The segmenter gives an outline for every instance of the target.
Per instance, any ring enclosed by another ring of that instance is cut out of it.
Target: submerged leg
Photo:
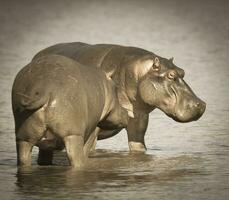
[[[39,149],[38,159],[37,161],[38,165],[52,165],[53,155],[53,150],[47,150]]]
[[[148,115],[142,115],[134,118],[130,118],[129,123],[128,121],[127,132],[128,136],[129,148],[131,152],[145,152],[146,150],[146,148],[144,140],[145,133],[148,125]]]
[[[68,158],[71,166],[78,168],[82,167],[84,164],[86,159],[85,158],[83,147],[84,147],[84,140],[82,135],[68,135],[70,136],[66,136],[64,139],[65,146]]]
[[[46,125],[44,122],[44,110],[45,109],[41,108],[40,109],[35,111],[31,111],[25,110],[21,112],[14,112],[15,122],[16,145],[17,147],[17,162],[19,166],[30,165],[31,165],[31,158],[32,150],[33,146],[37,144],[37,143],[44,133],[46,129]]]
[[[30,166],[31,164],[31,156],[32,152],[33,144],[30,143],[26,141],[16,141],[17,151],[17,165],[20,166]]]

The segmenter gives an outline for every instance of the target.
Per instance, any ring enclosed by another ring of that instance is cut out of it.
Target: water
[[[191,200],[195,199],[224,200],[229,199],[229,81],[228,56],[229,35],[228,12],[229,4],[225,1],[186,1],[176,0],[174,1],[69,1],[0,1],[0,20],[1,24],[0,35],[0,89],[1,93],[0,100],[0,192],[2,200],[15,199],[113,199],[182,199]],[[199,96],[207,102],[207,109],[204,115],[199,121],[186,124],[181,124],[173,121],[159,111],[152,111],[146,137],[147,153],[135,155],[128,153],[127,140],[125,130],[111,139],[98,142],[96,153],[91,154],[88,165],[80,171],[72,171],[68,164],[65,152],[55,153],[54,166],[42,167],[36,165],[37,149],[33,150],[33,166],[23,171],[19,171],[16,166],[16,158],[14,128],[11,106],[10,94],[13,80],[19,69],[29,62],[33,55],[41,49],[56,43],[70,41],[82,41],[90,43],[115,43],[142,47],[165,57],[175,57],[175,63],[186,71],[185,79]]]

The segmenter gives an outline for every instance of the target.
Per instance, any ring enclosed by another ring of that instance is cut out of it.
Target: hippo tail
[[[22,93],[16,92],[18,93],[13,94],[13,102],[16,103],[17,107],[21,107],[24,110],[36,110],[42,107],[47,103],[48,103],[48,97],[42,96],[43,97],[39,97],[37,94],[38,97],[34,98],[35,97],[31,97],[23,93]]]

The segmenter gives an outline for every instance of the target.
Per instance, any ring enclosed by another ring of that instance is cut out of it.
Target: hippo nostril
[[[204,102],[202,102],[203,107],[206,108],[206,103]]]
[[[198,106],[202,108],[205,108],[206,107],[206,103],[202,101],[198,103],[199,105]]]
[[[202,101],[198,101],[200,102],[196,102],[194,105],[194,107],[198,109],[200,113],[203,113],[204,112],[206,107],[206,103]]]
[[[202,102],[202,112],[204,112],[206,108],[206,103],[204,102]]]

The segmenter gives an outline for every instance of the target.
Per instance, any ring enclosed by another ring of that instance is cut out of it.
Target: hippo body
[[[151,52],[137,47],[131,47],[109,44],[100,44],[92,45],[80,42],[75,42],[73,43],[62,43],[46,48],[35,55],[34,59],[45,55],[54,54],[62,55],[73,59],[82,64],[100,68],[107,74],[111,76],[117,87],[117,96],[122,107],[128,110],[128,114],[130,117],[126,130],[128,135],[129,147],[131,151],[146,151],[144,137],[148,125],[149,113],[156,108],[161,110],[170,117],[179,122],[189,122],[199,119],[205,111],[206,104],[198,98],[184,80],[184,71],[173,63],[173,59],[168,59],[158,56]],[[105,139],[113,136],[118,133],[121,129],[115,129],[111,130],[103,130],[98,134],[98,139]]]
[[[84,66],[69,58],[58,55],[49,55],[35,59],[21,70],[16,77],[14,83],[12,91],[12,106],[15,119],[16,137],[18,160],[19,165],[31,165],[31,148],[35,145],[40,148],[38,164],[51,164],[53,150],[65,146],[71,166],[82,166],[88,153],[88,149],[92,144],[95,137],[98,132],[96,128],[98,126],[104,129],[120,129],[127,125],[128,118],[127,111],[120,106],[117,98],[113,81],[101,70],[95,67]]]

